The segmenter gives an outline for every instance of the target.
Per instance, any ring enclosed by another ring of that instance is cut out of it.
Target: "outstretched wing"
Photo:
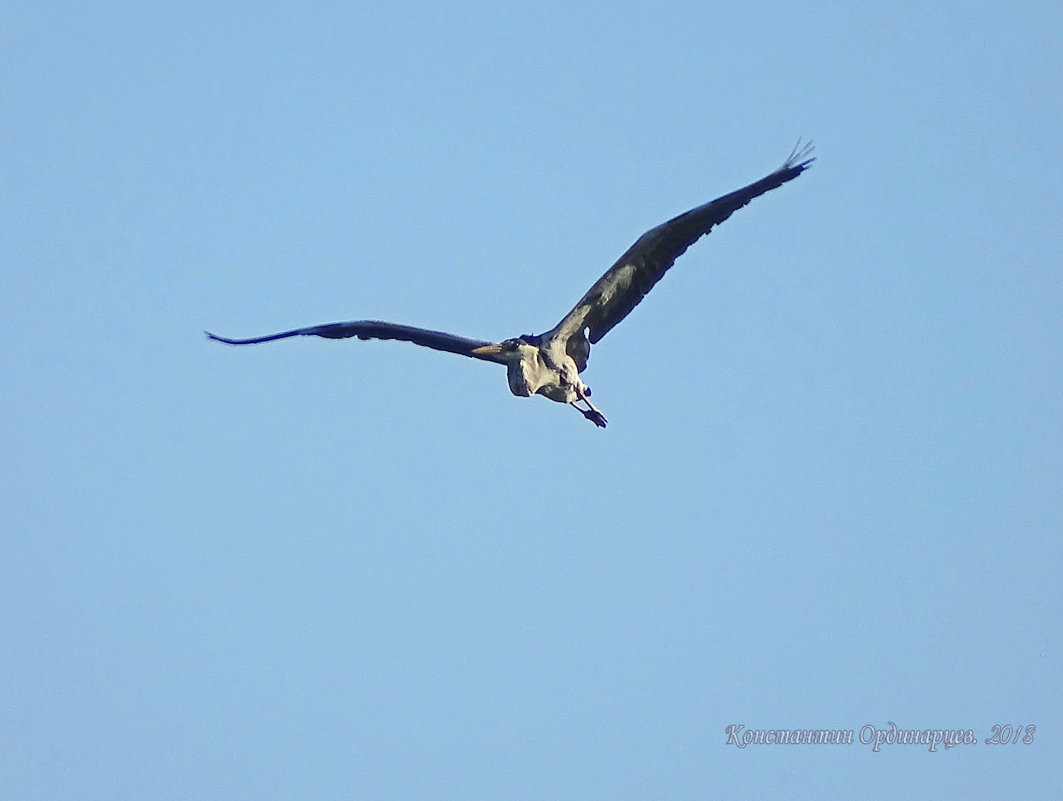
[[[404,341],[436,350],[499,363],[506,363],[501,359],[488,354],[473,351],[495,343],[462,337],[448,333],[379,321],[352,321],[326,324],[303,328],[247,339],[232,339],[205,332],[210,339],[233,345],[256,344],[294,336],[309,335],[335,339],[356,337],[361,340],[375,339]]]
[[[631,312],[681,255],[696,241],[753,199],[797,177],[813,162],[811,142],[801,147],[800,141],[790,156],[780,168],[759,181],[682,214],[644,233],[590,289],[576,305],[547,336],[581,339],[585,328],[588,332],[589,343],[596,343]]]

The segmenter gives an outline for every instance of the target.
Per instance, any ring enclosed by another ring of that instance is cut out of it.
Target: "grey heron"
[[[606,427],[606,418],[590,401],[591,391],[579,375],[586,369],[591,345],[597,343],[633,310],[663,275],[692,244],[753,199],[799,176],[814,160],[811,142],[802,146],[800,141],[781,167],[756,182],[690,210],[645,232],[593,285],[555,327],[539,335],[528,334],[498,342],[473,339],[442,332],[375,320],[328,323],[245,339],[226,338],[206,331],[208,338],[232,345],[247,345],[303,335],[336,339],[349,338],[405,341],[428,348],[505,365],[511,393],[524,397],[538,395],[572,406],[597,426]]]

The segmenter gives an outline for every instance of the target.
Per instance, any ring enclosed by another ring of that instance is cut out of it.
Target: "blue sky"
[[[1063,434],[1061,10],[1057,4],[641,4],[191,3],[13,3],[0,14],[0,238],[4,445],[0,561],[0,796],[15,799],[505,799],[1060,797]],[[815,138],[818,162],[801,178],[757,200],[691,249],[638,309],[595,348],[586,377],[611,425],[603,432],[559,404],[511,397],[500,368],[399,344],[294,339],[241,350],[206,342],[202,329],[242,337],[333,320],[383,318],[492,339],[548,329],[640,233],[672,215],[759,178],[780,164],[799,136]],[[979,743],[932,752],[922,745],[728,746],[725,729],[885,729],[973,729]],[[985,745],[994,725],[1036,725],[1032,744]]]

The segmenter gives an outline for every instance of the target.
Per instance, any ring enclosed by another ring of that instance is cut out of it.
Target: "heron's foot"
[[[604,428],[607,426],[607,420],[601,412],[595,408],[586,411],[581,409],[581,413],[589,420],[599,427]]]
[[[587,401],[585,401],[590,408],[585,410],[576,405],[576,401],[570,404],[585,417],[599,427],[605,428],[607,424],[607,420],[601,412]]]

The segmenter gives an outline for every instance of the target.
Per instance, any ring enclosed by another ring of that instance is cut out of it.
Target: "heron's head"
[[[476,348],[471,353],[478,355],[496,357],[508,362],[522,360],[527,356],[537,352],[537,347],[529,342],[524,336],[505,340],[500,343],[494,343]]]

